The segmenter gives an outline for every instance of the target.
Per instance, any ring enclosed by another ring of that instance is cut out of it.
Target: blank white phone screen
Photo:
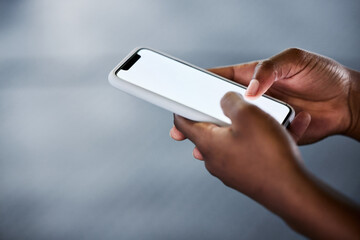
[[[148,90],[186,106],[218,119],[224,122],[231,124],[231,120],[224,115],[220,105],[221,98],[228,92],[231,91],[244,95],[245,89],[239,86],[207,73],[187,65],[183,63],[148,49],[141,49],[136,53],[142,57],[128,70],[121,70],[116,73],[118,77],[133,84]],[[290,110],[286,105],[265,97],[261,97],[255,100],[246,100],[249,102],[256,105],[276,119],[281,124],[288,115]]]

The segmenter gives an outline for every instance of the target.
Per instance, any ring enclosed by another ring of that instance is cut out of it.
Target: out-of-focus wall
[[[150,46],[203,67],[232,64],[268,57],[290,47],[299,47],[331,57],[352,68],[360,70],[359,43],[360,1],[350,1],[167,1],[163,0],[149,1],[83,1],[12,0],[0,2],[0,239],[260,239],[264,238],[283,239],[302,239],[278,218],[247,197],[226,187],[219,181],[207,173],[201,162],[193,160],[191,153],[193,146],[190,142],[176,143],[169,138],[168,131],[172,125],[171,113],[120,92],[107,85],[107,73],[135,46]],[[313,145],[300,147],[306,165],[315,175],[355,201],[360,202],[360,180],[358,173],[360,166],[360,146],[356,141],[336,135]]]

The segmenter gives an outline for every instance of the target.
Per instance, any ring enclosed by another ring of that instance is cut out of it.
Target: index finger
[[[208,69],[209,71],[218,75],[236,82],[241,84],[247,86],[252,78],[255,68],[258,63],[258,61],[254,61],[256,62],[250,62],[242,64],[230,66],[221,67]]]

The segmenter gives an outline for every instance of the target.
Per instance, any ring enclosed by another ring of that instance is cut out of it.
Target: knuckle
[[[193,140],[195,141],[194,142],[202,154],[205,156],[211,155],[212,145],[213,147],[213,141],[215,134],[214,132],[216,127],[215,125],[209,125],[205,123],[197,123],[202,125],[201,130],[199,133],[197,138]]]
[[[284,51],[284,53],[288,54],[292,56],[302,57],[306,55],[307,53],[309,53],[304,50],[299,48],[293,47],[291,48],[289,48]]]
[[[207,170],[211,175],[216,176],[215,174],[216,170],[216,169],[211,163],[207,162],[205,162],[205,167]]]
[[[203,138],[209,140],[213,139],[214,135],[214,130],[215,130],[214,126],[210,125],[212,126],[208,126],[207,129],[202,132],[202,134]]]
[[[226,161],[222,161],[222,162],[214,162],[208,163],[210,162],[205,162],[205,167],[209,173],[213,176],[218,178],[222,181],[224,185],[230,187],[234,187],[233,180],[232,182],[230,177],[229,179],[229,169],[226,169],[227,166],[224,166],[225,162]]]
[[[267,60],[263,60],[258,63],[256,68],[259,70],[260,69],[270,70],[274,69],[275,65],[275,62],[271,59],[265,59]]]
[[[224,171],[224,161],[223,161],[219,159],[213,159],[210,161],[205,162],[205,166],[208,172],[212,175],[216,177],[219,177]]]

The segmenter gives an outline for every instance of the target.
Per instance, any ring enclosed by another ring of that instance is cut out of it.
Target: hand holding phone
[[[228,92],[232,91],[244,95],[246,87],[180,60],[147,48],[138,48],[133,51],[110,72],[109,76],[109,80],[112,85],[126,92],[150,102],[189,119],[196,121],[210,122],[222,126],[231,125],[231,120],[223,114],[220,104],[221,98]],[[265,95],[251,102],[272,116],[281,124],[287,126],[294,117],[294,111],[290,106],[285,103]]]

